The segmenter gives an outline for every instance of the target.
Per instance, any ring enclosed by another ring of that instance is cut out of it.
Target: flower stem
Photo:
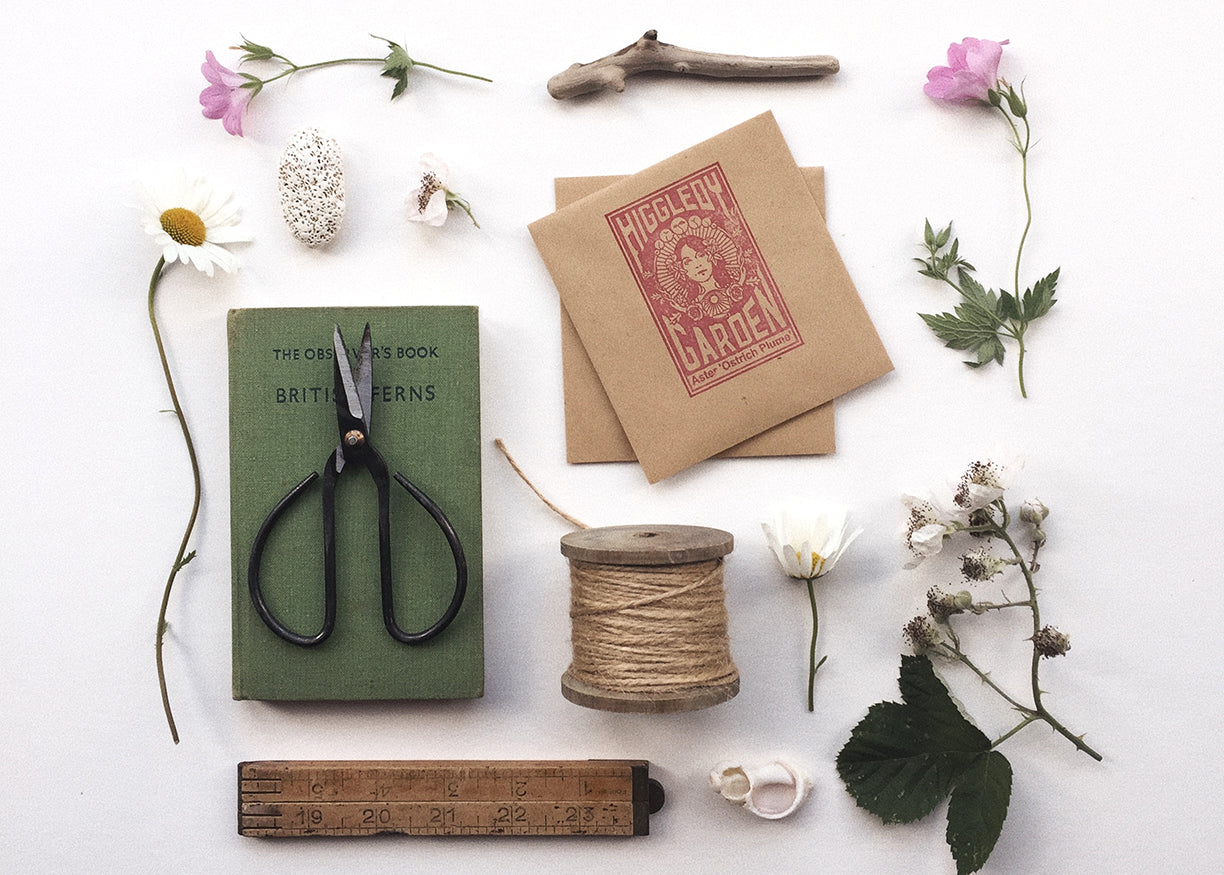
[[[445,68],[424,62],[414,61],[414,65],[424,67],[448,74],[471,78],[486,82],[493,82],[490,78],[455,70]]]
[[[163,706],[173,741],[177,744],[179,739],[169,700],[163,661],[163,644],[167,612],[171,591],[178,572],[193,557],[185,552],[201,505],[201,476],[195,449],[174,384],[155,312],[155,294],[166,264],[163,256],[157,264],[150,279],[148,295],[148,313],[165,378],[175,413],[182,431],[192,469],[194,488],[194,494],[191,512],[179,547],[165,584],[158,617],[155,642],[156,663]]]
[[[275,56],[280,58],[288,65],[286,69],[279,73],[266,79],[260,80],[262,86],[302,71],[350,63],[383,63],[385,59],[377,58],[345,58],[302,65],[294,64],[282,56]]]
[[[1001,104],[999,108],[1013,133],[1015,147],[1021,156],[1022,188],[1026,211],[1026,221],[1019,241],[1015,263],[1013,288],[1017,303],[1021,300],[1020,271],[1022,255],[1033,218],[1031,197],[1029,191],[1027,158],[1031,142],[1031,127],[1026,114],[1022,119],[1024,127],[1024,134],[1022,139],[1020,132],[1012,118]],[[1027,324],[1024,320],[1013,322],[1013,335],[1019,343],[1018,360],[1018,380],[1022,398],[1027,398],[1023,369],[1025,350],[1023,335]]]
[[[457,207],[467,214],[476,228],[481,228],[478,222],[475,218],[468,201],[462,197],[449,190],[444,190],[446,203],[448,208],[452,206]]]
[[[817,670],[822,666],[827,659],[827,655],[816,661],[816,647],[819,623],[818,612],[814,592],[813,577],[806,580],[813,621],[812,626],[812,631],[809,648],[809,669],[807,703],[809,712],[814,711],[814,681]]]

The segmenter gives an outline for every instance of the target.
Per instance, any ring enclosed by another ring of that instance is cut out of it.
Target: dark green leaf
[[[999,836],[1007,811],[1011,785],[1011,768],[1003,756],[991,750],[990,740],[965,718],[924,656],[903,656],[899,680],[903,703],[883,702],[872,705],[836,758],[838,772],[857,804],[887,823],[912,822],[928,814],[950,795],[947,840],[962,874],[977,870],[985,863]]]
[[[1012,769],[1007,759],[997,751],[991,751],[978,759],[974,765],[960,777],[951,795],[947,818],[946,840],[957,863],[958,875],[976,872],[985,864],[999,837],[1008,811],[1012,780]]]
[[[972,766],[979,755],[990,749],[990,741],[962,716],[925,657],[903,656],[899,683],[904,703],[882,702],[872,706],[837,757],[838,772],[859,805],[887,822],[910,822],[926,815],[947,796],[960,776]]]

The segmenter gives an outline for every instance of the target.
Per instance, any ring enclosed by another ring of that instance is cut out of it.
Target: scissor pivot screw
[[[363,446],[366,440],[365,434],[356,428],[347,432],[344,436],[344,443],[347,447],[356,448]]]

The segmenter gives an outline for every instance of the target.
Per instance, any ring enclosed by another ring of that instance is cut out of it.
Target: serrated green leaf
[[[985,864],[999,837],[1008,811],[1012,782],[1012,769],[1008,760],[999,751],[989,751],[961,776],[952,792],[947,817],[946,841],[956,862],[958,875],[967,875],[980,869]]]
[[[376,37],[387,43],[390,50],[384,61],[384,65],[380,75],[396,80],[391,99],[393,100],[400,96],[406,88],[408,74],[415,63],[402,46],[386,38]]]
[[[871,706],[866,717],[857,725],[837,758],[838,773],[857,803],[886,822],[912,822],[931,812],[949,793],[958,780],[990,746],[989,740],[961,714],[926,657],[904,656],[899,681],[904,704],[884,702]]]
[[[857,804],[887,823],[913,822],[929,813],[951,794],[946,837],[961,875],[979,870],[994,848],[1006,817],[1011,787],[1011,766],[1002,755],[991,750],[990,740],[961,713],[926,656],[903,656],[899,680],[903,703],[883,702],[873,705],[837,756],[837,771]]]
[[[1054,271],[1041,279],[1030,289],[1025,292],[1022,299],[1023,318],[1027,321],[1031,321],[1049,312],[1055,302],[1054,295],[1059,275],[1061,269],[1055,269]]]
[[[1020,313],[1019,304],[1015,296],[1006,292],[1001,292],[999,298],[999,314],[1002,319],[1015,319],[1020,317]]]
[[[949,348],[960,350],[978,349],[983,344],[997,338],[997,322],[982,318],[979,312],[958,305],[954,313],[930,314],[919,314],[924,321]]]

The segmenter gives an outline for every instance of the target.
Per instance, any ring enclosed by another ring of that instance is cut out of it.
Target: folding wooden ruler
[[[554,760],[550,761],[426,760],[418,761],[255,761],[238,764],[238,830],[241,835],[278,837],[394,833],[417,835],[648,835],[649,817],[663,806],[663,787],[648,775],[648,762],[641,760]]]

